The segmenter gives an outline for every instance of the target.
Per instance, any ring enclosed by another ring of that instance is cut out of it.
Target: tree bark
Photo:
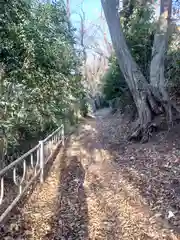
[[[119,65],[134,99],[138,113],[139,120],[137,125],[131,136],[131,138],[141,137],[144,141],[148,140],[149,135],[151,128],[153,125],[152,121],[155,115],[161,114],[170,108],[165,108],[169,103],[169,99],[167,91],[165,90],[164,67],[164,60],[166,45],[166,38],[163,34],[163,43],[159,49],[158,49],[161,40],[159,34],[155,38],[155,42],[153,52],[154,53],[152,62],[151,67],[151,84],[149,84],[143,75],[138,66],[132,57],[125,40],[120,22],[118,11],[118,0],[101,0],[102,5],[109,29],[112,41]],[[155,63],[156,65],[155,72],[153,71]],[[155,54],[156,51],[160,54]]]
[[[175,112],[178,112],[177,107],[173,104],[171,103],[167,89],[167,83],[165,79],[164,72],[164,65],[166,53],[168,49],[169,31],[170,24],[170,20],[172,4],[172,0],[169,0],[168,4],[167,9],[161,8],[160,16],[154,40],[152,52],[152,58],[150,68],[150,83],[153,89],[155,95],[157,92],[161,98],[161,101],[164,108],[167,116],[167,120],[170,126],[172,123],[172,110],[175,110]]]

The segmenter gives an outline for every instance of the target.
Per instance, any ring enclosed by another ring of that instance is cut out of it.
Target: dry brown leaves
[[[52,240],[91,240],[129,240],[133,239],[138,240],[145,240],[180,239],[176,233],[179,228],[179,212],[180,208],[179,199],[180,192],[179,179],[180,172],[179,165],[178,137],[174,134],[166,133],[160,133],[148,143],[143,145],[135,143],[128,143],[125,138],[129,128],[127,120],[119,114],[112,116],[107,109],[96,113],[96,120],[90,119],[84,124],[82,124],[76,134],[73,134],[66,144],[66,148],[61,152],[52,165],[45,182],[42,186],[37,186],[33,193],[25,205],[20,207],[18,211],[14,212],[14,216],[6,227],[1,235],[1,239],[10,240],[14,239],[19,240]]]
[[[131,186],[141,197],[143,201],[149,208],[153,216],[152,219],[157,218],[158,220],[164,228],[173,229],[178,235],[180,231],[180,205],[179,201],[180,193],[180,181],[179,183],[180,169],[179,165],[180,161],[180,156],[179,139],[180,133],[178,130],[178,126],[174,127],[171,132],[163,132],[157,133],[147,144],[133,143],[129,143],[125,140],[130,127],[126,118],[118,113],[113,116],[109,115],[105,117],[100,117],[98,123],[99,140],[104,143],[104,148],[108,150],[111,155],[114,162],[114,165],[119,171],[129,186]]]

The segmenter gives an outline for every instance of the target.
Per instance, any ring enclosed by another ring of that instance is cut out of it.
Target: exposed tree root
[[[141,141],[143,143],[148,142],[150,137],[151,137],[153,132],[158,130],[157,129],[158,127],[156,123],[153,122],[149,124],[145,127],[142,127],[141,124],[138,124],[135,129],[134,127],[133,133],[132,133],[128,136],[128,140],[130,141],[134,140]]]
[[[138,120],[135,128],[133,128],[132,132],[128,137],[128,141],[137,140],[135,141],[140,141],[143,143],[148,142],[151,136],[152,136],[153,132],[157,132],[159,130],[165,129],[170,130],[174,125],[175,124],[180,120],[180,114],[173,116],[172,122],[167,122],[165,118],[163,117],[161,117],[161,121],[159,122],[157,121],[156,123],[156,118],[158,118],[158,116],[156,116],[155,115],[154,120],[150,121],[152,122],[147,122],[147,124],[141,124],[139,120],[138,118]],[[160,126],[164,125],[162,126],[166,125],[167,127],[168,128],[163,127],[163,128]]]
[[[180,111],[176,105],[176,104],[171,101],[166,93],[166,91],[163,95],[158,89],[152,88],[150,87],[147,92],[146,98],[143,98],[144,101],[143,101],[137,106],[138,110],[138,114],[139,118],[135,127],[132,132],[128,138],[129,141],[134,140],[140,141],[143,143],[147,142],[152,135],[153,132],[157,130],[162,122],[162,121],[166,122],[167,126],[167,129],[171,129],[175,122],[179,119],[180,119]],[[162,115],[166,117],[165,118],[161,118],[161,122],[157,123],[156,121],[157,117]]]

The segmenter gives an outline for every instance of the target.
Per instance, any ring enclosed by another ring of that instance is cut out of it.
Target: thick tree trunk
[[[152,109],[156,114],[158,107],[152,96],[150,88],[148,83],[141,72],[138,66],[132,57],[125,40],[119,18],[117,9],[118,1],[114,0],[110,1],[106,0],[101,0],[105,15],[109,29],[112,41],[118,60],[119,65],[122,72],[124,76],[132,95],[137,108],[139,119],[139,124],[142,128],[137,128],[133,135],[134,137],[142,132],[141,135],[145,131],[151,123],[153,116]]]
[[[143,137],[145,141],[148,139],[149,131],[152,126],[152,121],[155,115],[159,114],[166,111],[165,106],[169,105],[168,100],[169,100],[167,92],[165,89],[164,70],[164,57],[166,46],[166,38],[164,34],[163,37],[164,41],[159,50],[157,42],[160,43],[160,36],[156,36],[153,53],[154,53],[153,60],[151,66],[151,86],[147,81],[141,72],[138,66],[132,57],[125,40],[119,18],[118,13],[118,0],[101,0],[108,26],[112,41],[116,54],[120,68],[123,74],[131,92],[138,111],[139,120],[136,128],[131,137]],[[155,54],[155,52],[159,52],[160,49],[160,54]],[[155,73],[153,70],[156,64]],[[158,40],[156,43],[156,38]]]
[[[172,0],[169,0],[169,5],[165,12],[164,8],[161,8],[161,14],[159,19],[158,26],[154,39],[154,42],[152,52],[152,57],[150,69],[150,83],[153,89],[155,95],[158,93],[161,100],[163,106],[167,115],[167,120],[169,124],[172,124],[172,110],[173,110],[178,113],[177,107],[172,104],[169,98],[169,95],[167,89],[167,83],[165,79],[164,72],[164,64],[166,53],[168,49],[169,31],[170,20],[171,12]]]

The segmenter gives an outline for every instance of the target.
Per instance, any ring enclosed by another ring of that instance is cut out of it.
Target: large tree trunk
[[[164,65],[166,53],[168,49],[169,32],[170,18],[171,14],[172,0],[168,0],[167,3],[166,10],[165,7],[161,6],[160,18],[159,19],[157,28],[156,33],[154,38],[154,42],[152,52],[152,57],[150,69],[150,83],[153,89],[155,95],[156,93],[160,94],[159,97],[161,97],[161,101],[167,115],[167,119],[169,123],[169,125],[172,124],[172,110],[175,110],[177,113],[177,108],[170,101],[167,89],[167,83],[165,79],[164,72]]]
[[[133,132],[132,137],[141,137],[145,140],[147,140],[149,135],[149,131],[152,126],[152,121],[155,115],[159,114],[166,111],[165,105],[169,105],[168,99],[168,95],[165,89],[164,70],[164,65],[165,43],[163,44],[161,53],[158,58],[154,55],[152,64],[151,65],[151,81],[152,85],[149,84],[143,75],[138,66],[132,57],[125,40],[120,22],[118,11],[118,0],[101,0],[103,8],[107,22],[112,41],[116,54],[120,68],[123,74],[131,92],[138,111],[139,120],[136,128]],[[161,66],[159,70],[156,68],[157,72],[155,77],[153,74],[153,68],[156,61],[159,62],[157,66]],[[167,94],[166,99],[166,103],[162,98],[162,92],[165,96],[164,92]],[[159,45],[155,44],[154,49]],[[156,49],[158,53],[159,50]]]

